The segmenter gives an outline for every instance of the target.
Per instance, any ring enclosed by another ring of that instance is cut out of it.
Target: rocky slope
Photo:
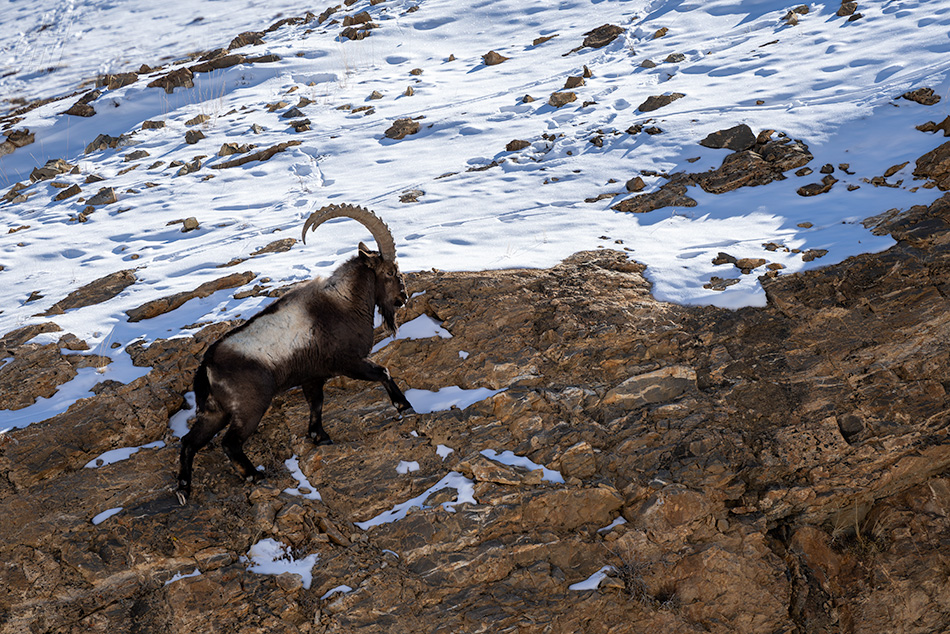
[[[442,324],[452,337],[396,340],[376,355],[402,384],[421,389],[489,387],[504,390],[469,407],[398,418],[379,387],[338,379],[329,390],[324,422],[337,444],[314,449],[305,438],[306,404],[297,391],[275,402],[247,450],[271,477],[256,487],[240,483],[217,444],[198,456],[193,502],[181,508],[171,492],[178,447],[169,430],[168,417],[180,409],[202,351],[228,324],[132,349],[133,362],[152,370],[129,385],[103,384],[60,416],[4,435],[0,447],[0,615],[0,631],[469,632],[936,632],[949,627],[950,451],[946,394],[950,343],[946,305],[950,284],[950,195],[881,222],[899,242],[892,249],[805,274],[763,278],[770,306],[733,311],[662,304],[651,297],[642,266],[611,250],[581,252],[550,270],[411,274],[404,321],[425,313]],[[4,336],[4,395],[50,381],[76,364],[59,350],[74,338],[44,346],[28,343],[36,326]],[[297,562],[315,554],[311,574],[257,574],[246,555],[267,537],[283,544]],[[491,458],[484,450],[510,451],[563,474],[563,484]],[[165,440],[165,445],[98,468],[83,467],[107,450]],[[364,530],[356,526],[418,495],[424,502],[401,519]],[[287,493],[296,483],[283,463],[294,456],[322,501]],[[600,571],[604,577],[595,590],[570,589]],[[470,483],[474,501],[442,506],[464,496],[459,482]],[[399,461],[417,461],[419,470],[397,473]],[[449,473],[457,474],[453,487],[434,487]],[[123,509],[103,521],[101,510]]]

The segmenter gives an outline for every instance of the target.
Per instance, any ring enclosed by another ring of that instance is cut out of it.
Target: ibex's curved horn
[[[328,205],[312,213],[303,225],[302,238],[304,244],[309,230],[314,229],[327,220],[339,217],[346,217],[356,220],[365,226],[373,235],[383,259],[390,261],[395,261],[395,246],[393,237],[387,225],[377,216],[373,212],[361,207],[346,204],[344,205]]]

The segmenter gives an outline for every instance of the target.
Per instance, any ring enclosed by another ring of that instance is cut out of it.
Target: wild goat
[[[322,424],[323,386],[329,378],[341,375],[357,379],[382,382],[399,413],[412,407],[386,369],[370,360],[376,306],[390,332],[396,330],[395,311],[408,300],[404,279],[396,264],[394,240],[386,224],[371,211],[349,205],[331,205],[314,212],[304,224],[302,235],[304,242],[308,231],[335,217],[354,218],[371,231],[380,252],[371,251],[361,241],[357,255],[338,267],[328,279],[317,278],[295,288],[240,326],[230,331],[208,348],[194,380],[198,416],[190,431],[182,439],[177,497],[185,505],[192,489],[192,468],[195,454],[228,425],[221,446],[242,477],[251,482],[262,478],[241,447],[257,427],[275,395],[294,386],[301,386],[310,407],[309,436],[316,445],[333,444]]]

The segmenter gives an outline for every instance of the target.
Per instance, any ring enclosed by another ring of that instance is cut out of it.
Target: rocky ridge
[[[171,492],[177,447],[167,422],[182,407],[202,350],[232,324],[207,325],[188,336],[131,347],[134,363],[152,370],[129,385],[108,384],[53,419],[4,434],[0,454],[3,554],[0,631],[103,631],[136,627],[143,631],[341,632],[514,630],[527,632],[744,631],[932,632],[950,625],[943,545],[950,536],[950,496],[947,397],[950,196],[913,209],[880,225],[899,241],[892,249],[812,272],[763,280],[770,302],[766,309],[721,310],[664,304],[653,300],[641,266],[616,251],[581,252],[551,270],[412,274],[406,320],[425,314],[438,321],[453,337],[395,340],[376,355],[403,385],[432,391],[448,385],[503,390],[470,407],[397,418],[380,388],[340,379],[328,389],[325,421],[337,444],[314,449],[305,438],[306,403],[296,390],[278,398],[248,451],[271,475],[261,486],[241,484],[217,446],[199,456],[194,501],[181,508]],[[310,582],[292,572],[273,577],[250,571],[247,552],[264,538],[274,539],[296,559],[317,555]],[[563,484],[490,457],[505,450],[562,473]],[[363,530],[356,525],[422,494],[422,505],[396,521]],[[4,351],[15,360],[34,354],[33,329],[4,336]],[[323,500],[288,493],[295,483],[284,463],[292,458]],[[86,469],[107,450],[158,442],[126,460]],[[450,472],[471,483],[473,501],[442,507],[463,497],[458,487],[435,487]],[[44,380],[5,369],[3,390]],[[600,571],[597,589],[570,589]],[[415,461],[419,470],[397,474],[399,461]],[[101,511],[122,508],[103,521]]]

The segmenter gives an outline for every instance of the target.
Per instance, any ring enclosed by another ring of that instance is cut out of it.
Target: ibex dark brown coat
[[[303,228],[303,240],[308,232],[330,218],[347,217],[357,220],[370,230],[380,251],[373,252],[360,242],[358,255],[341,265],[328,279],[315,279],[295,288],[243,324],[224,335],[208,348],[194,380],[198,416],[190,431],[182,438],[177,493],[180,503],[186,503],[192,489],[192,468],[195,454],[227,426],[221,445],[242,477],[252,482],[263,477],[243,452],[243,444],[254,431],[276,394],[300,385],[310,406],[309,436],[317,445],[332,443],[322,424],[323,387],[326,381],[335,376],[382,382],[398,411],[411,410],[411,405],[385,368],[368,359],[373,343],[375,307],[391,332],[396,330],[395,311],[408,300],[402,275],[396,263],[394,242],[388,227],[373,213],[361,207],[330,205],[311,214]]]

